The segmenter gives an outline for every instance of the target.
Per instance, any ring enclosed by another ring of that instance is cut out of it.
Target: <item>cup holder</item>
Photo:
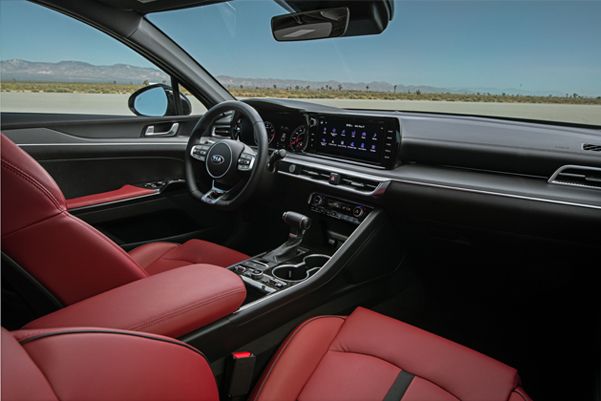
[[[272,275],[279,279],[291,282],[300,282],[307,279],[324,265],[331,258],[326,255],[311,254],[303,258],[303,262],[296,264],[284,264],[273,269]]]

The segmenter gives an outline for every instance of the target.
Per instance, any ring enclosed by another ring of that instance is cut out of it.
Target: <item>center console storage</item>
[[[256,258],[244,261],[230,268],[236,273],[239,274],[246,284],[263,293],[268,294],[291,287],[295,284],[304,281],[312,276],[328,262],[330,255],[313,253],[308,249],[300,247],[296,251],[296,255],[280,262],[268,262],[260,256]]]
[[[141,331],[173,337],[179,337],[217,321],[235,312],[246,298],[246,287],[237,275],[221,267],[201,264],[195,264],[176,268],[128,283],[70,305],[42,317],[27,324],[23,329],[39,329],[65,327],[99,327]]]
[[[277,278],[289,282],[298,282],[307,279],[324,265],[331,257],[327,255],[311,254],[310,255],[304,256],[301,262],[297,264],[288,263],[278,266],[272,270],[272,274]]]

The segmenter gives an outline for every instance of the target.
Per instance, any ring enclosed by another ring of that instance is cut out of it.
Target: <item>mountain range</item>
[[[19,59],[0,60],[0,78],[5,81],[67,82],[133,84],[169,82],[168,75],[157,69],[124,64],[104,65],[96,65],[79,61],[36,62]],[[538,93],[517,89],[482,88],[447,88],[423,85],[414,85],[394,84],[382,81],[362,82],[341,82],[333,80],[325,81],[301,80],[269,78],[249,78],[225,76],[221,75],[216,77],[224,86],[242,88],[279,88],[316,90],[321,88],[383,92],[414,92],[419,91],[423,93],[490,93],[497,94],[504,93],[526,95],[536,95],[559,94],[550,92]]]

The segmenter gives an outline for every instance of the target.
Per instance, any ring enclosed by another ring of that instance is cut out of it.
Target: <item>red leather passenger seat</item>
[[[305,322],[294,331],[283,344],[264,373],[251,398],[255,401],[315,401],[319,400],[362,401],[508,401],[524,401],[529,399],[519,386],[519,378],[515,369],[468,348],[404,323],[359,307],[348,317],[327,316],[315,318]]]
[[[348,317],[329,316],[314,318],[300,325],[284,342],[263,374],[250,399],[256,401],[448,401],[526,401],[530,400],[521,388],[516,370],[477,352],[409,325],[359,307]],[[176,340],[150,334],[103,329],[70,328],[22,331],[11,333],[2,330],[2,400],[18,400],[105,400],[195,400],[218,401],[216,384],[208,364],[201,353]]]

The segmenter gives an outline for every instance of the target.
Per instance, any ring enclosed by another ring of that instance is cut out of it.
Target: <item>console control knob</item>
[[[311,203],[313,206],[317,206],[322,205],[323,201],[323,199],[321,195],[316,194],[312,196]]]
[[[353,216],[357,218],[359,218],[363,216],[365,212],[363,207],[359,206],[355,206],[352,211]]]
[[[254,269],[250,271],[250,275],[252,279],[256,280],[260,280],[262,278],[263,274],[260,270]]]

